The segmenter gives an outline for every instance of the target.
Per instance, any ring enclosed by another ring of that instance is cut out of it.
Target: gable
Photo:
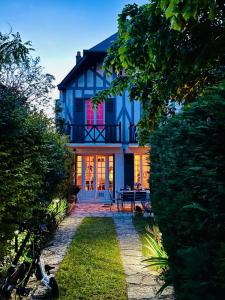
[[[67,88],[71,83],[73,81],[88,69],[90,69],[92,65],[93,66],[97,66],[102,63],[103,60],[106,55],[107,50],[114,41],[116,41],[117,37],[117,33],[116,33],[95,46],[91,48],[88,50],[84,50],[83,52],[83,56],[73,68],[62,81],[58,86],[58,90],[63,90]],[[101,75],[99,80],[99,78],[97,78],[97,83],[99,87],[102,86],[101,79],[101,76],[104,77],[105,75],[101,73],[100,69],[95,67],[95,71],[97,71],[97,73]],[[91,82],[87,84],[89,84],[91,87],[92,83]],[[91,78],[91,73],[88,78]]]

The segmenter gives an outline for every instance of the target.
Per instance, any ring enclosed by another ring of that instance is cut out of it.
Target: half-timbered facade
[[[91,98],[99,91],[107,88],[115,75],[108,77],[102,69],[102,63],[107,49],[113,41],[117,39],[117,34],[115,34],[92,48],[88,50],[83,50],[83,57],[81,57],[80,52],[77,53],[76,64],[71,71],[58,86],[60,93],[60,103],[62,110],[62,116],[65,120],[66,130],[70,137],[69,147],[74,148],[75,158],[75,183],[80,187],[79,200],[105,201],[110,198],[110,194],[114,196],[116,191],[128,186],[132,188],[135,186],[146,188],[148,187],[148,168],[147,155],[148,147],[139,147],[137,138],[136,125],[140,119],[141,111],[141,106],[138,101],[130,102],[127,90],[123,94],[100,104],[97,109],[93,109],[91,102]]]

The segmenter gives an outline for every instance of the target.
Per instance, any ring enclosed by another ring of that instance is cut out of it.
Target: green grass
[[[60,266],[60,268],[57,274],[57,279],[60,289],[60,299],[73,300],[86,300],[100,300],[104,299],[127,300],[127,295],[125,277],[121,259],[120,256],[119,246],[114,225],[112,218],[85,218],[76,233],[75,237],[70,246],[68,252]]]

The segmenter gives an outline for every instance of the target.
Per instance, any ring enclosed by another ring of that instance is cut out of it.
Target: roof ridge
[[[117,39],[118,32],[117,34],[117,32],[115,33],[109,37],[92,47],[87,51],[100,52],[106,52],[109,47],[110,47],[111,43],[116,41]]]

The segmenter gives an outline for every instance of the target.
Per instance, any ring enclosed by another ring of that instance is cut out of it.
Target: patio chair
[[[126,203],[130,203],[131,204],[131,208],[132,212],[134,211],[135,207],[135,193],[132,191],[123,191],[121,194],[121,201],[122,205],[122,209],[123,211]]]
[[[135,196],[135,202],[145,203],[146,201],[146,191],[136,191]]]

